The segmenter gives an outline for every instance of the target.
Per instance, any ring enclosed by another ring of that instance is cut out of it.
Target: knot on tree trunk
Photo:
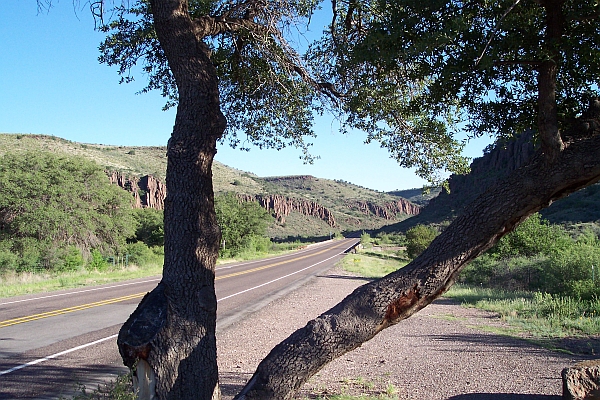
[[[147,360],[152,347],[152,342],[165,323],[167,310],[167,304],[164,292],[164,285],[160,282],[157,287],[149,293],[146,294],[136,309],[121,328],[117,340],[118,348],[124,363],[128,367],[134,369],[139,359]]]

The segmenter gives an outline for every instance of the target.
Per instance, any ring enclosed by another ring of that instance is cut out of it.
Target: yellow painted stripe
[[[81,305],[47,312],[8,320],[0,321],[0,328],[41,319],[96,307],[120,302],[142,297],[147,293],[145,292],[115,298]],[[318,252],[303,256],[294,258],[286,261],[282,261],[251,269],[229,274],[215,278],[215,280],[219,280],[246,274],[263,270],[287,263],[315,256],[316,255],[321,254],[332,249],[333,248],[328,248]]]
[[[91,308],[115,303],[133,299],[142,297],[147,293],[145,292],[125,296],[81,305],[47,312],[8,320],[0,321],[0,328],[41,319],[59,315]]]
[[[332,249],[333,248],[329,248],[318,252],[303,256],[294,258],[286,261],[282,261],[270,264],[264,266],[229,274],[214,278],[216,280],[224,279],[228,278],[258,271],[263,270],[284,264],[315,256],[316,255],[321,254]]]

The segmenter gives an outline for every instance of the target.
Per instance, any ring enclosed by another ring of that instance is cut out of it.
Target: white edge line
[[[226,264],[222,264],[215,269],[217,270],[226,269],[230,269],[234,267],[245,266],[263,261],[280,259],[281,258],[294,256],[311,250],[315,247],[317,247],[328,243],[328,241],[323,242],[319,242],[309,245],[307,247],[292,251],[292,252],[277,256],[260,259],[236,263]],[[309,248],[310,245],[314,246]]]
[[[24,368],[30,366],[53,359],[66,354],[103,342],[109,340],[116,338],[119,334],[115,334],[110,336],[85,344],[69,349],[63,351],[46,357],[35,360],[29,362],[12,368],[4,371],[0,371],[0,376],[11,373]]]
[[[218,298],[217,303],[223,300],[225,300],[247,292],[254,290],[267,285],[288,277],[304,271],[322,263],[330,260],[338,256],[343,253],[338,253],[338,254],[316,263],[302,269],[286,275],[275,279],[257,286],[247,289],[219,299]]]
[[[50,295],[32,298],[26,299],[17,300],[0,303],[0,306],[5,305],[23,302],[38,300],[69,295],[82,293],[95,291],[108,289],[139,284],[147,283],[160,280],[159,278],[152,279],[141,281],[127,283],[114,285],[110,286],[105,286],[88,289],[73,292],[69,292]]]

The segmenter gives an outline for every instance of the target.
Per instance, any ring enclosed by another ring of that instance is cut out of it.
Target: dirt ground
[[[464,400],[559,400],[562,394],[561,369],[594,356],[574,355],[548,350],[526,341],[494,333],[494,328],[504,324],[496,315],[479,310],[465,308],[447,299],[440,299],[410,318],[384,331],[358,349],[333,361],[309,381],[298,395],[298,399],[311,399],[330,394],[377,395],[393,395],[399,399]],[[223,399],[231,399],[251,376],[260,360],[278,343],[311,319],[330,308],[366,280],[351,275],[335,267],[325,274],[321,274],[298,289],[272,302],[260,310],[218,331],[218,358]],[[589,347],[597,344],[572,342],[572,346]]]

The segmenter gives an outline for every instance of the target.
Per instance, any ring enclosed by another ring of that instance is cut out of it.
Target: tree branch
[[[539,66],[541,63],[541,61],[535,60],[507,60],[503,61],[495,61],[494,64],[495,66],[504,65],[528,65]]]
[[[515,0],[515,2],[512,6],[508,8],[497,23],[492,32],[489,39],[484,48],[481,54],[477,59],[475,63],[475,67],[479,64],[487,50],[491,42],[495,36],[500,24],[504,19],[514,8],[520,1],[521,0]]]
[[[330,361],[358,347],[384,329],[409,317],[443,294],[453,283],[464,266],[491,247],[503,236],[511,231],[530,215],[549,205],[554,201],[600,180],[600,135],[589,139],[578,141],[559,153],[554,163],[548,163],[543,153],[538,153],[531,162],[495,184],[480,196],[416,259],[405,267],[385,277],[359,288],[337,305],[300,329],[274,348],[260,364],[252,378],[236,398],[238,400],[263,399],[288,399],[312,376]]]
[[[260,24],[245,18],[237,18],[222,16],[205,16],[193,19],[194,31],[199,40],[201,40],[210,36],[217,36],[224,33],[233,33],[243,31],[248,31],[265,35],[273,35],[277,33],[276,29]]]

